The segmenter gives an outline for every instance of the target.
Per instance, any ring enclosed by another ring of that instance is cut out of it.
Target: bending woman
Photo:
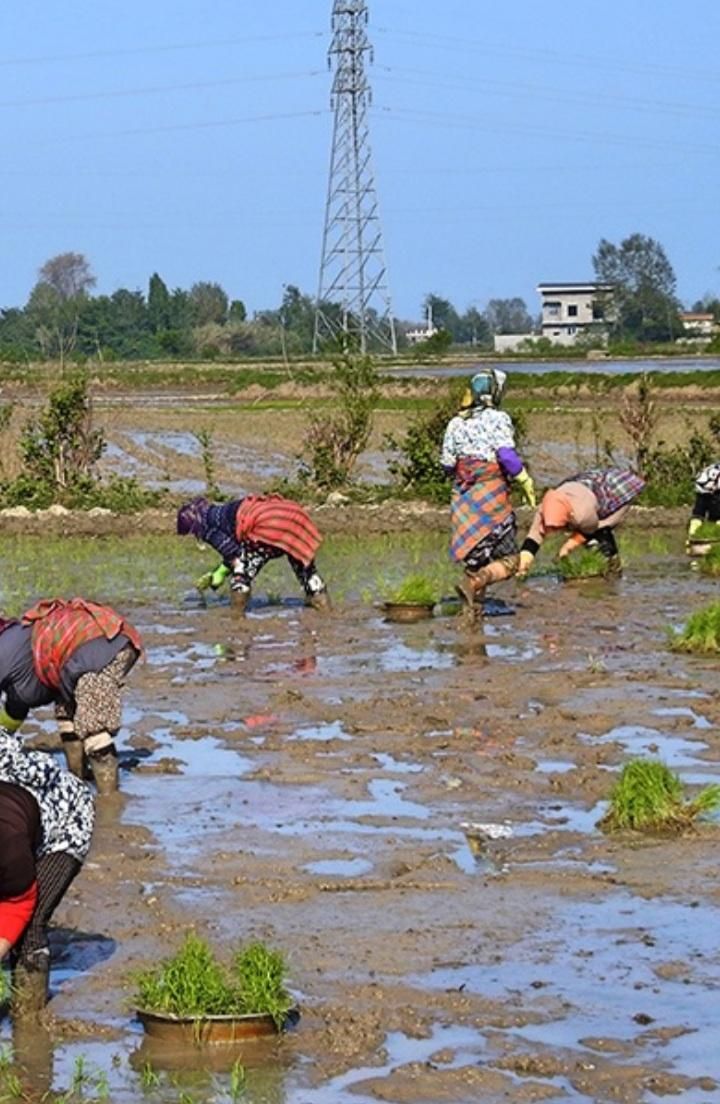
[[[12,951],[14,987],[20,1010],[31,1011],[42,1009],[47,1001],[50,959],[47,930],[49,920],[81,868],[90,846],[94,821],[93,801],[88,787],[68,771],[61,769],[50,754],[23,749],[20,737],[0,728],[0,960]]]
[[[604,470],[592,470],[573,476],[545,494],[521,549],[518,575],[523,578],[528,572],[547,534],[552,532],[569,531],[570,535],[558,552],[561,559],[587,542],[592,542],[608,560],[608,571],[619,573],[622,568],[613,530],[624,520],[632,502],[643,490],[646,482],[630,469],[608,469]]]
[[[54,599],[40,602],[17,620],[0,620],[0,689],[4,694],[4,707],[0,712],[0,725],[11,732],[18,729],[31,709],[54,703],[68,766],[78,776],[83,777],[87,756],[99,792],[108,793],[117,789],[118,768],[114,737],[121,724],[121,691],[126,675],[142,652],[140,636],[130,623],[110,608],[79,598],[70,600]]]
[[[196,584],[200,590],[208,588],[217,589],[229,575],[234,606],[242,610],[247,604],[254,579],[269,560],[285,556],[305,593],[307,604],[321,611],[329,607],[327,588],[316,567],[315,556],[322,539],[317,529],[305,510],[298,504],[279,495],[251,496],[214,506],[206,498],[195,498],[180,508],[177,515],[177,534],[184,535],[191,534],[201,541],[210,545],[221,555],[223,562],[214,571],[202,576]]]

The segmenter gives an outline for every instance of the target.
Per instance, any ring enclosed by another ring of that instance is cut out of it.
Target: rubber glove
[[[207,572],[198,578],[195,583],[195,586],[198,591],[202,592],[211,587],[213,572]]]
[[[558,553],[558,558],[562,559],[566,557],[583,544],[586,543],[586,538],[580,533],[578,532],[571,535],[562,545]]]
[[[210,583],[211,589],[216,590],[220,587],[231,573],[230,569],[224,564],[220,564],[211,575],[211,581]]]
[[[515,477],[514,481],[518,486],[524,500],[530,507],[535,508],[537,504],[534,483],[526,468],[523,467],[517,476]]]
[[[518,578],[525,578],[533,564],[535,556],[527,550],[522,550],[519,554],[519,566],[516,574]]]
[[[22,726],[22,720],[18,720],[10,716],[5,709],[0,709],[0,727],[6,731],[11,733],[16,731]]]
[[[703,523],[703,519],[696,517],[692,517],[688,525],[687,536],[688,540],[692,539],[701,527]]]

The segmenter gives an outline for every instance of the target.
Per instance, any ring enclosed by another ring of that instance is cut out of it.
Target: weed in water
[[[157,1089],[160,1085],[162,1080],[160,1075],[154,1070],[148,1061],[143,1066],[140,1075],[140,1084],[144,1092],[149,1092]]]
[[[3,1093],[0,1100],[17,1100],[25,1097],[25,1091],[22,1080],[12,1069],[7,1069],[3,1071],[2,1084]]]
[[[705,788],[693,801],[685,801],[681,780],[665,764],[657,760],[635,760],[626,764],[610,795],[610,808],[599,824],[606,832],[627,829],[650,832],[679,832],[689,828],[697,817],[720,808],[720,784]]]
[[[229,1093],[231,1101],[235,1104],[240,1098],[244,1092],[246,1084],[246,1070],[238,1058],[234,1063],[230,1072]]]
[[[8,1069],[11,1065],[13,1060],[13,1054],[12,1047],[8,1045],[4,1045],[0,1047],[0,1073],[2,1073]],[[8,999],[9,997],[9,985],[7,989]],[[7,986],[7,981],[5,983]]]
[[[607,669],[603,660],[599,657],[589,654],[588,655],[588,672],[595,674],[605,673]]]
[[[720,601],[716,601],[703,609],[696,611],[691,615],[682,631],[670,633],[670,644],[671,650],[680,652],[706,654],[715,654],[720,653]]]
[[[437,591],[431,580],[421,574],[413,574],[405,577],[398,586],[393,589],[387,594],[386,601],[392,604],[410,604],[433,605],[438,601]]]

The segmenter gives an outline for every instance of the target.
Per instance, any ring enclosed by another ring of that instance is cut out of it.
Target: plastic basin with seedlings
[[[421,575],[407,575],[402,581],[392,592],[388,594],[382,606],[385,617],[389,621],[406,623],[418,621],[432,617],[438,598],[435,588],[431,581]]]
[[[135,1003],[137,1017],[149,1037],[171,1045],[207,1045],[230,1044],[276,1034],[297,1020],[298,1014],[291,996],[285,986],[286,966],[282,955],[257,942],[236,950],[228,966],[221,963],[205,941],[191,932],[176,954],[157,965],[135,975],[136,992]]]

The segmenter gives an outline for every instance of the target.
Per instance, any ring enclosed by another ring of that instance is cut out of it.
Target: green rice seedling
[[[157,966],[135,974],[136,992],[135,1004],[142,1010],[200,1019],[216,1015],[271,1014],[279,1026],[284,1021],[293,1003],[284,983],[286,968],[282,955],[257,942],[235,952],[230,969],[219,963],[209,945],[194,933],[190,933],[177,953]]]
[[[712,577],[720,576],[720,544],[712,547],[708,554],[700,558],[699,563],[699,569],[702,574]]]
[[[678,776],[659,760],[635,760],[626,764],[610,795],[610,807],[599,825],[606,831],[629,829],[648,832],[680,832],[690,827],[699,816],[708,814],[720,808],[720,784],[707,787],[692,801],[685,800],[682,784]]]
[[[680,633],[670,631],[670,646],[673,651],[689,653],[710,654],[720,654],[720,601],[716,601],[703,609],[695,611],[690,617]]]
[[[230,1100],[235,1104],[239,1101],[246,1087],[246,1071],[239,1058],[233,1064],[230,1072],[229,1091]]]
[[[261,943],[254,943],[241,950],[234,956],[233,971],[237,986],[247,1013],[263,1013],[271,1015],[279,1027],[284,1022],[293,1004],[292,998],[285,986],[286,964],[283,956],[280,952],[268,949]]]
[[[136,977],[138,1007],[146,1011],[162,1012],[183,1016],[204,1016],[220,1014],[228,1014],[239,1011],[238,998],[227,978],[224,969],[216,960],[208,944],[194,933],[190,933],[178,952],[155,967],[139,972]]]
[[[437,590],[431,581],[426,576],[419,574],[412,574],[406,576],[398,585],[387,594],[386,601],[393,604],[411,604],[434,605],[438,599]]]
[[[710,521],[703,521],[697,531],[693,533],[692,537],[690,538],[693,543],[701,543],[707,541],[720,541],[720,524]]]
[[[608,564],[607,558],[597,549],[581,547],[569,555],[558,560],[560,574],[564,580],[573,580],[598,577],[606,575]]]
[[[155,1071],[149,1061],[146,1061],[141,1070],[140,1075],[140,1082],[143,1092],[150,1092],[156,1089],[161,1085],[162,1079],[160,1075]]]

